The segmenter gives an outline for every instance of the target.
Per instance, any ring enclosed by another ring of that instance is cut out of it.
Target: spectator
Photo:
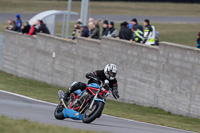
[[[147,19],[145,19],[144,22],[145,29],[144,32],[144,36],[145,40],[143,42],[144,44],[151,45],[155,45],[155,27],[150,25],[150,21]]]
[[[7,29],[11,30],[12,26],[13,28],[12,21],[13,20],[9,19],[8,19],[7,23],[8,21],[8,26],[3,27],[6,29]]]
[[[24,34],[28,34],[30,30],[30,26],[31,27],[27,21],[25,24],[25,25],[22,26],[22,33]]]
[[[155,45],[159,46],[159,32],[157,31],[155,31]]]
[[[38,32],[48,34],[50,34],[49,30],[46,25],[45,22],[44,24],[42,20],[38,20],[38,24],[39,28],[38,27]]]
[[[81,29],[81,37],[89,37],[89,30],[87,26],[81,26],[80,31]]]
[[[88,23],[89,29],[89,36],[91,36],[91,31],[94,27],[94,23],[93,22],[89,22],[91,23]]]
[[[89,18],[88,20],[89,32],[89,36],[91,36],[91,27],[95,26],[94,25],[94,19],[93,18]]]
[[[109,28],[108,35],[106,36],[110,37],[114,37],[114,39],[117,35],[117,31],[114,27],[114,22],[111,21],[108,26],[109,26]]]
[[[133,34],[132,40],[133,42],[142,43],[140,42],[144,41],[143,32],[138,29],[136,29],[138,28],[134,25],[131,30],[132,30]]]
[[[74,28],[72,34],[72,40],[73,40],[78,37],[80,37],[80,28],[82,24],[82,23],[80,19],[78,19],[76,25],[74,25]]]
[[[93,23],[94,25],[94,19],[93,18],[89,18],[88,21],[88,26],[89,24],[89,23]]]
[[[121,24],[121,29],[120,29],[118,38],[120,39],[131,40],[132,38],[132,32],[130,28],[129,30],[129,26],[127,22],[126,21]]]
[[[33,36],[36,35],[37,29],[36,30],[37,21],[35,20],[33,20],[32,23],[30,30],[28,34],[29,35]]]
[[[144,30],[143,31],[143,26],[139,24],[138,23],[137,19],[135,18],[133,18],[131,22],[132,25],[138,27],[136,28],[143,32]]]
[[[129,29],[132,29],[133,25],[130,23],[128,23],[129,27],[128,25]]]
[[[198,32],[197,45],[197,46],[195,47],[200,48],[200,32]]]
[[[10,30],[17,31],[19,32],[20,30],[15,21],[12,21],[12,26]]]
[[[17,14],[16,17],[16,22],[19,29],[21,30],[22,25],[22,21],[20,17],[20,14]]]
[[[90,37],[94,39],[99,39],[100,35],[99,21],[99,19],[96,23],[95,21],[95,26],[93,23],[93,28],[91,30],[91,36]]]
[[[108,34],[109,29],[108,25],[108,21],[106,20],[104,20],[103,25],[102,37],[103,36],[107,36]]]

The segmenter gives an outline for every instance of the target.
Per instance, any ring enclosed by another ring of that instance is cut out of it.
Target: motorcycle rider
[[[95,83],[97,83],[97,81],[102,81],[103,83],[107,80],[109,81],[108,88],[109,86],[112,90],[112,93],[115,99],[119,99],[118,88],[117,79],[115,77],[117,73],[117,68],[115,64],[107,64],[103,70],[98,70],[94,72],[90,73],[88,73],[86,74],[86,78],[91,79],[88,82],[88,84]],[[82,82],[75,82],[77,81],[73,82],[71,86],[68,91],[65,92],[63,100],[67,101],[70,94],[75,91],[79,89],[82,91],[87,87],[87,84],[86,84]],[[98,80],[93,80],[96,78]],[[94,78],[91,78],[92,77]]]

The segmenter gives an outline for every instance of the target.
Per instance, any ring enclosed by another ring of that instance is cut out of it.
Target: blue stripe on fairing
[[[99,101],[104,103],[106,102],[102,99],[94,98],[95,101]]]
[[[81,90],[79,89],[75,91],[74,91],[77,95],[81,93]]]
[[[101,87],[99,85],[95,83],[92,83],[90,84],[86,87],[90,87],[97,88],[97,89]]]
[[[85,89],[84,91],[82,91],[79,95],[79,97],[86,91]]]

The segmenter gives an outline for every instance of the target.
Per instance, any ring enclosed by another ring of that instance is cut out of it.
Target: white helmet
[[[111,80],[115,80],[114,79],[117,73],[117,68],[115,64],[107,64],[104,69],[104,73],[107,78],[107,79]]]

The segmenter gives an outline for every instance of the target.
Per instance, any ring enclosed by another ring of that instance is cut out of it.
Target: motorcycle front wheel
[[[102,102],[95,102],[93,105],[92,109],[90,110],[88,106],[88,109],[86,109],[83,115],[82,120],[84,123],[89,123],[93,122],[96,118],[99,118],[104,108],[104,103]]]
[[[56,119],[61,120],[65,119],[65,118],[62,112],[64,108],[64,106],[59,104],[56,108],[54,112],[54,115]]]

